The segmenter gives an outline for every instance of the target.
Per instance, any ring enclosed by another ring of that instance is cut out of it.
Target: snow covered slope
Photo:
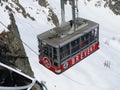
[[[94,0],[86,5],[83,0],[79,0],[79,16],[85,18],[98,22],[100,25],[100,48],[98,51],[86,58],[63,73],[59,75],[57,75],[48,70],[38,63],[38,58],[37,53],[32,52],[29,48],[25,46],[26,51],[30,61],[31,66],[34,72],[36,79],[43,82],[48,90],[120,90],[120,85],[119,87],[120,79],[120,69],[119,71],[120,65],[120,26],[119,24],[120,20],[120,16],[117,16],[112,13],[108,8],[104,8],[102,7],[96,8],[94,5]],[[47,21],[48,9],[47,9],[43,7],[39,6],[37,2],[32,0],[27,0],[25,1],[20,1],[21,4],[26,8],[26,12],[29,12],[32,17],[33,15],[36,20],[34,22],[30,19],[22,18],[24,17],[20,14],[15,13],[14,15],[15,15],[16,22],[18,26],[22,40],[28,44],[35,52],[38,52],[37,44],[37,40],[36,36],[41,33],[53,27],[54,27],[54,25]],[[47,0],[50,4],[50,6],[57,15],[60,21],[60,0]],[[2,8],[0,8],[0,19],[1,17],[5,18],[4,14],[6,13],[2,12]],[[1,19],[6,25],[9,24],[9,19]],[[67,13],[69,13],[70,9],[70,5],[67,5]],[[67,19],[65,20],[70,20],[71,16],[66,15]],[[1,14],[3,14],[4,13],[3,17]],[[36,13],[38,12],[39,14]]]

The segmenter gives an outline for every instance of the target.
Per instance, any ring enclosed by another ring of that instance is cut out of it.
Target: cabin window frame
[[[80,48],[82,49],[86,47],[90,44],[90,40],[91,36],[90,38],[90,32],[88,32],[84,34],[80,37]]]
[[[80,38],[78,38],[76,39],[70,43],[71,45],[71,54],[73,54],[78,51],[79,51],[80,47],[79,42],[80,44]]]
[[[91,37],[90,42],[93,43],[97,41],[98,41],[99,37],[99,27],[97,27],[93,29],[92,28],[91,33],[94,32],[93,35],[93,37],[89,36]],[[92,38],[93,38],[93,39],[92,40]]]
[[[80,47],[82,50],[87,47],[94,43],[94,42],[98,41],[99,37],[99,26],[93,29],[81,36],[80,39]],[[87,38],[83,40],[82,39],[83,36],[85,36],[85,34],[86,34],[86,37],[88,33],[88,38]],[[82,46],[82,44],[83,44],[83,45]]]
[[[58,49],[60,49],[59,53],[60,52],[59,56],[60,54],[60,61],[63,61],[70,57],[70,43],[68,43],[66,44]]]
[[[39,44],[41,42],[41,45],[39,46],[39,52],[42,52],[40,54],[41,57],[46,57],[49,58],[50,62],[52,63],[52,65],[56,66],[57,67],[60,66],[60,59],[59,59],[59,49],[55,47],[52,46],[41,40],[38,40],[39,41]],[[46,54],[44,53],[44,48],[46,48],[47,47],[47,52],[48,54]],[[44,47],[45,46],[45,47]],[[41,51],[40,51],[41,50]]]

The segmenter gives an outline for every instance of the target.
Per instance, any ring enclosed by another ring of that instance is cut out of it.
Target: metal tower
[[[72,19],[74,30],[75,31],[77,27],[76,21],[79,15],[78,14],[78,0],[61,0],[61,23],[64,23],[65,21],[65,9],[64,4],[65,6],[66,1],[70,1],[69,2],[72,8]]]

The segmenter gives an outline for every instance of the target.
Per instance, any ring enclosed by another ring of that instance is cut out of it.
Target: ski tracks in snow
[[[103,65],[107,68],[108,68],[116,75],[120,78],[120,71],[119,73],[117,68],[120,66],[120,61],[119,63],[117,59],[119,59],[120,58],[119,54],[120,56],[120,39],[117,35],[116,37],[114,37],[111,39],[103,38],[101,39],[101,43],[104,48],[100,47],[100,48],[97,53],[104,58],[104,62]],[[108,55],[107,51],[106,53],[104,49],[108,49],[110,53]]]

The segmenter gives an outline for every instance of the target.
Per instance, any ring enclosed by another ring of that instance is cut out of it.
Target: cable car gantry
[[[61,0],[61,24],[64,24],[66,22],[65,19],[65,7],[64,7],[67,1],[69,1],[70,4],[72,8],[72,18],[74,30],[76,30],[77,26],[76,21],[79,15],[78,6],[78,0]]]

